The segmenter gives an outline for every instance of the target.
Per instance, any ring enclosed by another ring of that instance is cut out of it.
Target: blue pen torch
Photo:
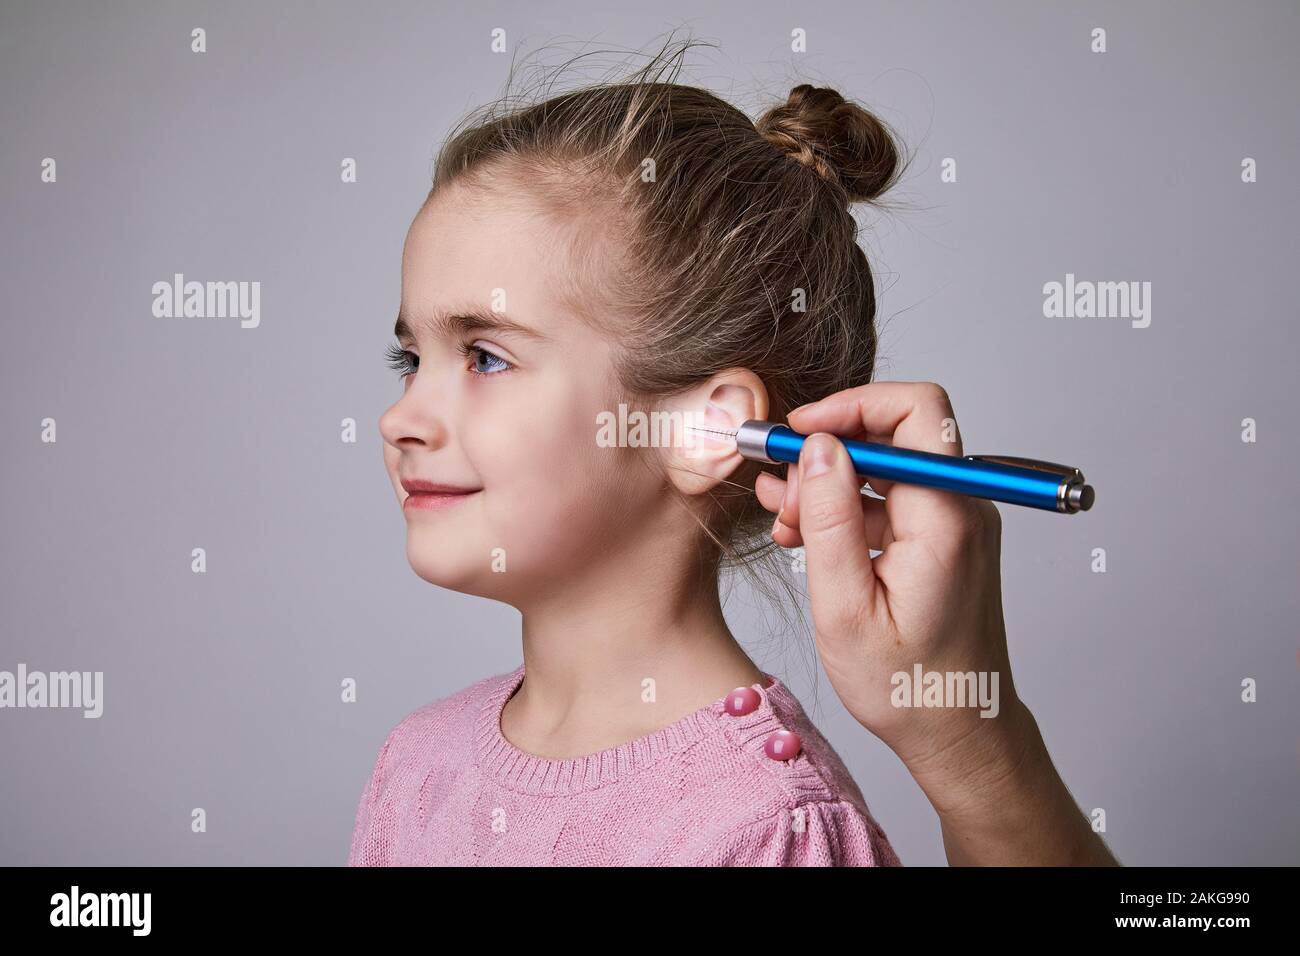
[[[1078,468],[1026,458],[972,455],[958,457],[841,438],[858,475],[936,488],[971,496],[1067,514],[1091,509],[1096,495]],[[742,457],[769,463],[797,463],[801,449],[808,436],[781,424],[749,419],[735,432],[699,429],[733,437]]]

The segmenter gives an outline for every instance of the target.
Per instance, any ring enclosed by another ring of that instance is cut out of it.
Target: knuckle
[[[972,502],[967,514],[966,520],[962,522],[959,536],[966,550],[981,550],[990,542],[1000,541],[1001,527],[1001,513],[991,501],[980,499]]]
[[[981,501],[970,501],[962,511],[962,516],[956,527],[956,537],[967,547],[983,539],[991,529],[991,524]]]
[[[821,498],[816,500],[801,502],[800,524],[804,529],[817,533],[823,533],[834,530],[845,525],[848,519],[848,512],[837,499]]]
[[[934,382],[924,382],[924,393],[926,398],[931,402],[946,408],[951,409],[951,402],[949,394],[943,386]]]
[[[853,606],[841,601],[822,602],[820,606],[813,604],[814,623],[820,633],[824,634],[843,635],[853,633],[858,629],[860,623],[857,611]]]

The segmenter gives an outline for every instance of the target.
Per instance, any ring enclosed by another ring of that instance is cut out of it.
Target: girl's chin
[[[424,567],[412,562],[412,568],[416,575],[431,585],[464,594],[484,597],[483,576],[464,573],[455,573],[444,567],[432,568]]]
[[[468,594],[482,595],[496,589],[492,579],[505,577],[493,571],[492,549],[485,544],[480,549],[473,541],[462,540],[450,543],[445,536],[428,535],[427,540],[417,540],[422,536],[414,534],[408,538],[407,559],[416,575],[433,585]]]

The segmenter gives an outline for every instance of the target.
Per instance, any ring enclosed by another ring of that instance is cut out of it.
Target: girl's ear
[[[760,378],[748,369],[728,369],[717,373],[702,385],[673,397],[672,410],[682,412],[687,423],[718,431],[733,432],[747,420],[765,418],[768,411],[768,394]],[[666,449],[669,479],[685,494],[702,494],[728,478],[745,460],[738,452],[733,438],[687,429],[684,441]]]

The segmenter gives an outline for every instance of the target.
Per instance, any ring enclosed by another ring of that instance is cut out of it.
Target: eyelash
[[[398,372],[401,378],[416,373],[418,358],[419,357],[395,344],[389,344],[385,354],[388,366]],[[467,358],[479,355],[487,356],[506,367],[487,372],[470,369],[471,374],[481,377],[491,377],[507,374],[515,369],[512,364],[490,351],[470,343],[461,343],[457,348],[462,355]]]

